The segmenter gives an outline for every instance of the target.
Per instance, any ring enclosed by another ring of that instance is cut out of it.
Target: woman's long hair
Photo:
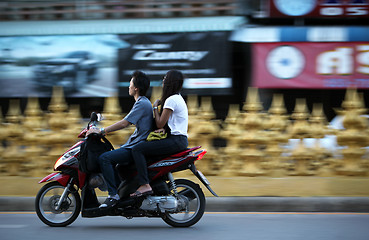
[[[182,72],[181,72],[177,70],[171,70],[167,72],[164,78],[163,87],[162,96],[160,100],[160,103],[163,107],[167,98],[175,94],[178,94],[182,88],[183,83],[184,79]]]

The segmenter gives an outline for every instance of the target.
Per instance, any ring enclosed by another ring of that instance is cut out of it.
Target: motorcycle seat
[[[192,148],[187,148],[187,149],[174,154],[168,155],[164,155],[152,157],[149,157],[148,161],[147,159],[148,164],[150,164],[160,160],[169,159],[178,158],[187,155],[187,154],[200,148],[201,148],[201,146],[197,146]]]
[[[171,158],[176,158],[181,157],[200,148],[202,147],[200,146],[195,146],[197,147],[187,148],[186,150],[167,156],[163,155],[163,156],[152,157],[147,160],[148,164],[150,164],[160,160]],[[118,164],[117,163],[116,168],[119,172],[119,169],[127,169],[127,166],[125,165]],[[131,168],[135,169],[135,166],[131,164]]]
[[[183,151],[180,152],[169,156],[170,158],[174,158],[183,156],[187,154],[200,148],[202,147],[200,146],[195,146],[197,147],[187,148],[187,150]]]

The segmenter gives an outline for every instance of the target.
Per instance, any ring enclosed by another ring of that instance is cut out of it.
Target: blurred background
[[[211,0],[181,1],[171,0],[99,1],[95,0],[55,1],[14,1],[0,1],[0,102],[1,112],[0,181],[8,182],[11,176],[41,177],[52,169],[53,162],[76,141],[75,137],[92,111],[102,112],[105,117],[105,125],[120,119],[129,111],[134,100],[127,94],[131,74],[136,70],[142,70],[150,76],[152,87],[148,94],[152,101],[159,98],[162,78],[169,69],[180,69],[186,76],[183,93],[190,110],[190,145],[204,145],[210,150],[200,168],[213,178],[215,189],[226,195],[273,195],[300,196],[331,195],[369,196],[368,179],[369,165],[367,148],[369,144],[366,111],[369,101],[369,0]],[[128,133],[112,136],[115,146],[123,143]],[[20,194],[10,187],[2,195]],[[228,180],[233,182],[233,188],[223,187]]]

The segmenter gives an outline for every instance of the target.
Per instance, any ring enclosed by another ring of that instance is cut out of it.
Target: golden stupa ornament
[[[25,156],[23,149],[24,144],[24,140],[23,136],[24,132],[22,124],[23,117],[21,113],[19,100],[10,100],[10,104],[8,112],[6,116],[6,121],[4,134],[6,137],[6,149],[2,156],[2,161],[5,166],[6,174],[11,176],[22,175],[26,174],[26,169],[24,165],[26,161]]]
[[[213,140],[220,135],[219,134],[220,129],[218,120],[215,120],[215,113],[213,109],[211,98],[207,97],[202,97],[201,100],[201,105],[200,105],[195,124],[191,125],[190,134],[190,143],[196,145],[200,145],[204,148],[208,150],[208,152],[200,162],[199,160],[199,167],[205,174],[210,175],[216,175],[219,169],[222,164],[222,159],[218,158],[216,152],[213,145]]]
[[[282,156],[285,151],[282,146],[288,142],[288,136],[286,130],[288,123],[288,116],[286,115],[287,111],[285,107],[283,99],[283,95],[279,94],[274,94],[272,104],[268,112],[269,113],[266,120],[265,125],[266,132],[265,133],[267,137],[265,153],[268,160],[266,164],[268,170],[270,175],[274,177],[279,177],[283,175],[283,167],[285,164],[286,157]]]
[[[357,176],[363,176],[368,174],[368,165],[363,158],[366,151],[365,147],[368,145],[369,137],[367,133],[368,125],[367,118],[361,115],[367,111],[363,106],[365,106],[356,89],[347,89],[344,102],[342,104],[343,110],[338,111],[343,117],[343,122],[342,122],[344,129],[337,133],[337,143],[342,146],[346,146],[341,150],[342,156],[342,160],[337,164],[335,169],[338,174]]]
[[[290,138],[298,141],[294,149],[293,149],[289,158],[289,162],[287,165],[288,175],[304,176],[313,175],[317,173],[311,169],[313,163],[314,155],[311,149],[307,148],[304,143],[304,139],[312,136],[311,128],[308,119],[310,114],[308,112],[305,99],[296,99],[296,105],[294,111],[291,116],[293,122],[288,131]],[[290,144],[294,141],[290,140]]]
[[[246,133],[240,136],[240,146],[242,150],[239,154],[240,160],[243,164],[239,170],[238,174],[242,176],[257,176],[266,174],[264,165],[265,161],[265,152],[261,151],[261,147],[265,145],[267,138],[264,132],[264,114],[260,111],[263,109],[262,104],[259,99],[258,88],[250,88],[248,89],[246,101],[243,107],[244,112],[241,114],[242,118],[240,121],[240,125],[245,132]]]

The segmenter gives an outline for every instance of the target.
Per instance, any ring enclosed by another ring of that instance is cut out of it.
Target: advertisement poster
[[[230,44],[228,40],[229,32],[202,32],[198,33],[185,33],[153,34],[121,35],[121,39],[130,44],[128,48],[124,48],[119,51],[119,90],[120,96],[127,96],[129,83],[132,73],[136,70],[140,70],[146,73],[151,79],[151,86],[161,86],[163,78],[167,71],[174,69],[182,71],[186,78],[185,79],[182,93],[187,94],[210,95],[223,95],[232,93],[232,80],[230,70]]]
[[[295,88],[318,89],[343,89],[349,87],[354,87],[364,89],[369,89],[369,44],[366,42],[347,42],[327,43],[301,42],[299,43],[256,43],[252,45],[252,70],[253,68],[252,80],[253,86],[261,88]]]
[[[119,93],[120,96],[128,96],[128,88],[132,73],[136,70],[142,70],[152,79],[151,86],[160,86],[164,75],[168,70],[175,69],[181,70],[185,74],[186,78],[183,88],[184,94],[188,93],[212,95],[217,94],[230,94],[232,89],[232,80],[230,72],[230,52],[228,38],[230,32],[205,32],[200,33],[146,34],[124,35],[111,34],[91,35],[24,36],[0,37],[0,97],[27,97],[31,96],[44,97],[50,97],[54,86],[63,86],[66,97],[108,97]]]
[[[111,96],[117,92],[117,54],[118,50],[129,46],[116,35],[107,34],[105,35],[79,35],[45,36],[26,36],[0,37],[0,97],[26,97],[30,96],[47,97],[51,95],[52,86],[63,86],[66,97],[104,97]]]

